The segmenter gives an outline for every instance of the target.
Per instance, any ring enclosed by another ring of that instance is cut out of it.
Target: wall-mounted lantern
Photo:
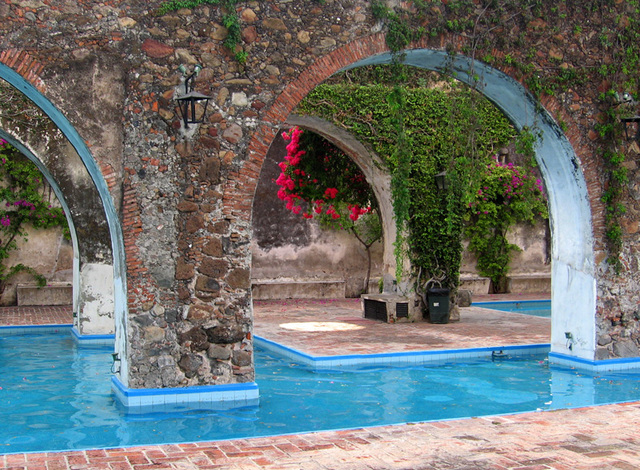
[[[448,188],[448,184],[446,176],[446,171],[443,171],[435,175],[436,184],[437,188],[440,192],[446,191]]]
[[[624,125],[625,133],[625,137],[627,140],[631,140],[631,138],[635,138],[636,141],[640,142],[640,115],[636,115],[629,117],[621,117],[621,121]],[[635,123],[635,137],[629,137],[629,127],[633,128]]]
[[[621,114],[620,121],[623,123],[625,132],[625,138],[628,140],[634,139],[640,142],[640,115],[637,114],[638,103],[633,98],[631,94],[624,92],[621,97],[617,92],[616,95],[617,104],[621,109]],[[630,137],[629,128],[633,129],[635,125],[635,136]],[[623,114],[629,114],[626,116]]]
[[[188,75],[185,67],[182,64],[179,69],[185,77],[184,84],[184,93],[174,97],[178,104],[179,110],[183,121],[185,129],[189,129],[189,124],[197,124],[203,122],[209,101],[211,97],[198,92],[194,90],[195,84],[195,78],[203,67],[196,65],[193,72]],[[197,113],[198,110],[196,106],[201,104],[203,109],[201,113]]]

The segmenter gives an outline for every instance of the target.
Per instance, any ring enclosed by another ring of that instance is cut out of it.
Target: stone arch
[[[462,55],[450,56],[444,51],[420,48],[406,51],[405,64],[436,71],[453,73],[456,79],[475,87],[496,105],[518,129],[535,126],[543,133],[536,146],[536,156],[548,191],[552,240],[552,352],[591,361],[595,356],[595,343],[596,283],[594,261],[594,248],[591,203],[580,162],[570,142],[546,110],[542,108],[521,84],[505,73]],[[277,129],[287,118],[299,102],[318,84],[336,72],[360,66],[390,63],[392,58],[384,43],[384,35],[378,34],[351,43],[318,60],[284,90],[265,116],[266,123],[257,129],[249,146],[248,158],[242,170],[230,175],[225,190],[225,211],[237,217],[251,218],[251,209],[242,210],[244,205],[250,207],[263,159]],[[565,338],[569,332],[574,341],[570,345]]]
[[[391,186],[390,175],[385,171],[383,162],[377,155],[371,152],[348,132],[323,119],[311,116],[290,115],[284,123],[289,126],[297,126],[320,135],[340,149],[352,159],[362,171],[374,192],[379,206],[384,236],[383,261],[383,272],[393,275],[395,271],[394,245],[396,237],[393,209],[391,201]]]
[[[126,317],[127,307],[126,284],[126,267],[122,231],[115,207],[102,171],[82,138],[61,112],[45,97],[46,87],[37,76],[43,69],[26,54],[14,51],[11,55],[5,51],[0,57],[0,77],[24,95],[50,120],[51,128],[47,133],[34,136],[24,129],[5,121],[0,123],[3,129],[0,134],[36,163],[54,189],[65,210],[73,232],[74,256],[74,301],[74,308],[95,308],[86,302],[97,302],[101,309],[112,310],[107,332],[102,326],[97,330],[87,329],[86,335],[100,338],[115,331],[116,350],[121,357],[126,358]],[[79,295],[95,288],[92,299]],[[123,361],[120,373],[127,378],[127,364]],[[77,323],[81,340],[83,326]]]

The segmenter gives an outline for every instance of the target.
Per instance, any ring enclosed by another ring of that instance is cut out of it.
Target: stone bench
[[[508,276],[508,292],[515,293],[536,293],[551,292],[551,273],[531,273],[529,274],[516,274]]]
[[[73,289],[71,283],[51,283],[43,287],[39,287],[34,284],[18,284],[16,288],[17,294],[17,306],[40,306],[63,305],[71,305],[73,302]]]
[[[297,298],[301,299],[330,298],[345,298],[346,281],[342,280],[318,280],[314,279],[308,280],[290,280],[254,279],[252,282],[252,295],[254,300],[272,300]]]
[[[480,295],[489,293],[490,283],[490,279],[486,277],[482,277],[475,275],[462,274],[460,277],[459,288],[471,291],[472,294],[476,294]]]

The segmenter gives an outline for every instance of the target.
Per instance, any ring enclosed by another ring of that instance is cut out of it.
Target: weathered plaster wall
[[[128,319],[127,381],[130,387],[166,387],[253,381],[250,281],[251,205],[265,154],[281,125],[306,93],[332,73],[355,62],[386,51],[383,34],[371,15],[369,2],[354,0],[246,2],[237,4],[247,64],[239,65],[222,46],[225,33],[218,8],[210,5],[160,16],[153,14],[160,1],[73,2],[56,0],[0,4],[0,60],[32,80],[41,79],[40,89],[65,115],[86,141],[110,185],[114,201],[121,211],[127,265]],[[604,181],[594,126],[599,112],[598,94],[608,86],[597,76],[542,101],[552,116],[567,123],[567,136],[581,164],[591,209],[598,292],[598,334],[601,356],[640,355],[637,309],[640,275],[637,270],[638,210],[633,191],[629,199],[623,257],[628,268],[619,278],[605,264],[602,192]],[[574,17],[570,16],[553,31],[541,18],[525,18],[510,31],[497,29],[488,34],[496,56],[509,55],[538,69],[540,74],[554,74],[560,65],[597,71],[602,57],[595,45],[599,33],[594,19]],[[215,97],[205,122],[185,141],[172,98],[180,79],[177,66],[203,64],[204,68],[197,80],[197,90]],[[471,39],[443,33],[414,47],[462,52]],[[537,52],[529,58],[525,49],[500,51],[501,35],[518,35]],[[519,81],[519,71],[504,67],[502,71]],[[633,167],[631,188],[635,191],[639,175]],[[629,345],[623,350],[610,346],[617,340]],[[625,14],[626,1],[614,5]],[[572,31],[575,24],[581,25],[582,34]],[[442,18],[434,11],[434,23]]]
[[[11,253],[5,262],[6,266],[13,266],[19,263],[32,267],[39,273],[45,276],[49,282],[58,282],[71,284],[73,276],[73,248],[70,241],[65,239],[60,228],[54,228],[34,230],[27,227],[28,234],[26,243],[23,238],[16,239],[17,249]],[[34,280],[30,275],[22,273],[10,279],[1,295],[0,304],[6,306],[16,304],[16,288],[19,283],[33,284]]]
[[[519,224],[512,228],[507,237],[510,243],[517,245],[522,250],[513,252],[509,266],[509,275],[551,274],[550,257],[550,235],[546,222],[541,222],[535,225]],[[461,274],[473,275],[477,275],[476,264],[476,257],[467,250],[464,250],[461,267]]]

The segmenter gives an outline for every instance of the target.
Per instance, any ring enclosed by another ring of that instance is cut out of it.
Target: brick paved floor
[[[16,454],[0,455],[0,469],[57,470],[170,470],[213,469],[321,470],[334,469],[363,470],[563,470],[640,469],[640,402],[629,403],[549,412],[524,413],[516,415],[391,426],[354,430],[226,441],[150,446],[121,449],[35,454]],[[47,323],[58,314],[35,312],[36,317],[25,315],[22,324]],[[61,317],[68,319],[57,323],[71,323],[71,315],[69,307]],[[0,308],[0,325],[8,318],[8,312]],[[301,321],[297,316],[289,320]]]
[[[42,306],[0,307],[0,326],[8,326],[50,324],[73,324],[72,309],[72,305],[66,306]]]
[[[155,470],[228,469],[311,470],[345,469],[352,470],[573,470],[601,470],[605,469],[636,470],[640,467],[640,403],[632,403],[549,412],[529,413],[507,416],[370,428],[358,430],[175,445],[150,446],[121,449],[39,454],[17,454],[0,456],[0,469],[54,470]]]
[[[426,322],[388,324],[383,322],[363,318],[360,301],[357,299],[254,301],[254,328],[255,334],[312,355],[366,354],[426,350],[436,350],[550,343],[550,319],[527,315],[502,312],[473,307],[461,308],[461,321],[444,324],[433,324]]]

